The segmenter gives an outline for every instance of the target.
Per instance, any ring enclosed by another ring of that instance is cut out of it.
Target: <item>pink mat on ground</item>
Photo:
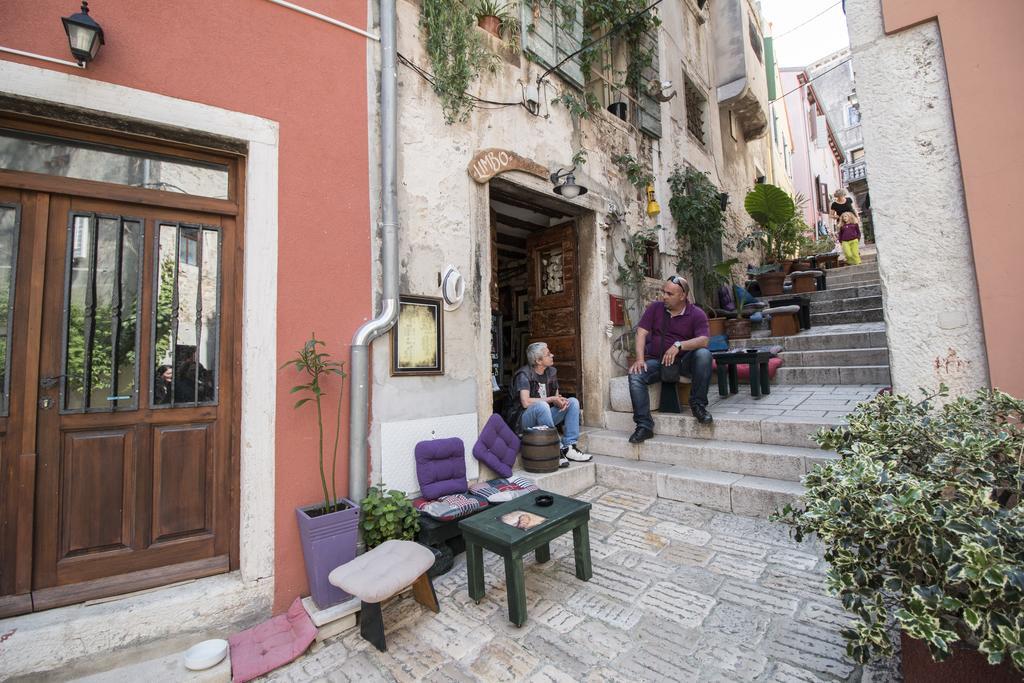
[[[783,363],[783,359],[776,357],[768,359],[768,370],[770,379],[774,379],[777,370]],[[738,381],[743,382],[749,382],[749,365],[736,365],[737,369]],[[717,363],[713,362],[713,371],[717,369]]]
[[[233,683],[244,683],[287,663],[295,659],[305,651],[316,637],[317,630],[301,602],[297,597],[287,612],[249,629],[233,635],[229,639]]]

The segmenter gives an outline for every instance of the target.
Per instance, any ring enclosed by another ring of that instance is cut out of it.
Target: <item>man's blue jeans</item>
[[[691,378],[690,405],[706,407],[708,403],[707,396],[712,372],[712,353],[706,348],[680,353],[676,361],[680,366],[680,373]],[[633,419],[637,426],[653,430],[654,422],[651,416],[650,399],[647,385],[661,381],[660,373],[662,365],[659,358],[646,360],[646,371],[629,375],[629,388],[633,411]]]
[[[564,410],[560,410],[549,404],[539,401],[530,404],[522,415],[521,420],[521,427],[525,429],[543,425],[553,429],[564,422],[564,434],[561,441],[563,447],[577,443],[579,435],[579,423],[580,407],[577,398],[567,398],[568,404]]]

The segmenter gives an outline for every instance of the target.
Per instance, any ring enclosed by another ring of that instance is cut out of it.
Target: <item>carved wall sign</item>
[[[489,148],[478,151],[470,161],[467,171],[474,181],[481,184],[502,173],[512,170],[519,170],[547,180],[550,174],[544,166],[510,151],[496,148]]]

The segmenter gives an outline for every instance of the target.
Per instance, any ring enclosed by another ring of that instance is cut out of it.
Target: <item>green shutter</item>
[[[772,37],[764,37],[764,46],[766,77],[768,93],[768,100],[770,102],[776,99],[775,61],[773,39]]]
[[[657,33],[659,28],[655,27],[643,36],[642,43],[645,50],[650,50],[653,56],[652,64],[644,69],[642,76],[641,90],[638,94],[639,108],[637,119],[638,128],[647,135],[654,138],[662,137],[661,112],[661,103],[647,92],[652,81],[660,82],[660,76]]]
[[[524,52],[531,59],[545,68],[550,68],[578,50],[582,46],[583,30],[582,17],[584,9],[578,4],[571,26],[564,21],[558,8],[551,3],[539,0],[535,3],[525,0],[520,3],[521,15],[521,45]],[[579,54],[555,71],[574,87],[582,89],[585,84]],[[534,6],[540,9],[535,18]]]

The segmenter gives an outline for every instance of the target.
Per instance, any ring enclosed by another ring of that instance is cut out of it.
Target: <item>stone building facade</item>
[[[523,54],[509,54],[497,39],[486,37],[503,58],[499,70],[475,83],[472,94],[484,101],[514,106],[479,105],[465,121],[448,125],[429,83],[410,66],[399,67],[398,124],[401,295],[441,296],[441,275],[451,265],[466,281],[464,301],[443,311],[444,374],[393,377],[388,335],[374,343],[372,374],[371,479],[391,487],[416,490],[411,444],[431,436],[458,435],[471,442],[507,388],[514,368],[525,363],[524,348],[531,341],[547,341],[555,354],[564,392],[580,397],[586,424],[601,424],[607,404],[609,379],[624,372],[612,359],[614,341],[638,320],[644,300],[635,301],[617,280],[627,240],[644,229],[653,238],[647,256],[654,282],[675,271],[680,250],[669,208],[668,178],[674,169],[689,166],[705,173],[728,199],[721,258],[729,258],[748,223],[741,198],[767,170],[767,100],[761,22],[756,3],[744,0],[711,3],[677,0],[660,4],[656,63],[648,78],[666,101],[629,101],[625,121],[609,112],[598,73],[575,84],[580,76],[553,71],[538,88],[538,78],[553,65],[539,59],[530,41],[545,30],[546,3],[523,3]],[[425,72],[430,71],[418,1],[399,1],[398,52]],[[654,196],[662,213],[649,216],[647,193],[630,184],[626,171],[612,159],[628,154],[654,176]],[[555,194],[547,174],[570,167],[581,148],[587,159],[574,170],[575,181],[588,192],[572,199]],[[580,98],[586,87],[600,102],[586,117],[575,117],[556,100],[565,94]],[[614,298],[626,298],[624,318],[613,318]],[[471,477],[479,473],[471,456],[466,462]]]

